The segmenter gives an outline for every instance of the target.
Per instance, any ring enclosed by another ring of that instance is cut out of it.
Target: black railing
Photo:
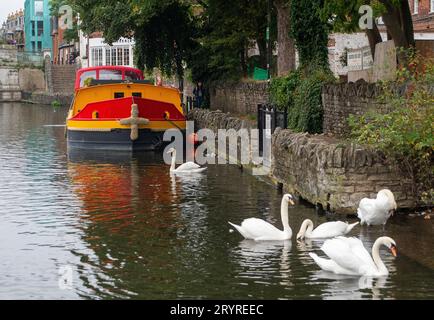
[[[270,129],[270,134],[273,134],[277,127],[279,127],[283,129],[287,129],[288,115],[286,109],[282,111],[278,110],[276,106],[269,104],[258,104],[257,115],[257,121],[259,133],[259,152],[261,156],[263,152],[263,147],[264,129]]]
[[[186,96],[186,101],[185,105],[186,107],[186,111],[187,113],[191,111],[194,107],[194,98],[191,96]]]

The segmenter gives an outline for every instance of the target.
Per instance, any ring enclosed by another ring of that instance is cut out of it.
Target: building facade
[[[105,43],[102,32],[96,32],[87,37],[80,31],[80,56],[82,67],[109,66],[125,66],[134,67],[134,39],[122,38],[110,45]]]
[[[424,57],[434,58],[434,0],[409,0],[410,6],[412,12],[414,32],[416,44],[417,49],[418,49]]]
[[[59,27],[59,23],[60,17],[56,17],[52,16],[51,19],[52,33],[51,31],[52,41],[52,50],[53,54],[51,59],[54,64],[74,64],[79,51],[79,45],[73,41],[69,41],[65,40],[64,36],[65,30]]]
[[[7,20],[4,22],[2,27],[3,31],[2,37],[4,42],[8,44],[15,45],[20,52],[24,50],[25,37],[24,36],[24,13],[22,9],[8,15]]]
[[[24,17],[25,31],[25,51],[42,53],[43,52],[48,52],[52,57],[52,49],[51,26],[50,7],[49,0],[26,0],[25,3]]]
[[[368,69],[372,66],[373,58],[371,54],[368,40],[364,32],[347,34],[337,33],[330,35],[328,48],[329,50],[329,61],[331,69],[337,77],[345,77],[349,71],[362,70]],[[415,41],[416,47],[424,57],[434,58],[434,0],[409,0],[410,9],[412,14]],[[377,22],[383,41],[388,41],[385,25],[380,17]]]

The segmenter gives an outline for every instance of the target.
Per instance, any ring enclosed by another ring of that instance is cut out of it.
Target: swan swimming
[[[173,173],[198,173],[202,172],[207,169],[206,167],[202,167],[197,164],[193,162],[187,162],[183,164],[181,164],[177,169],[176,166],[176,149],[172,148],[170,148],[167,152],[167,154],[171,154],[172,160],[171,158],[171,163],[170,172]]]
[[[249,218],[244,220],[241,224],[241,226],[229,222],[229,224],[235,228],[243,237],[247,239],[251,239],[257,241],[263,241],[286,240],[291,239],[292,235],[292,231],[289,225],[288,218],[288,203],[295,205],[292,195],[288,194],[285,194],[282,199],[281,204],[281,218],[283,226],[283,232],[271,224],[261,219],[255,218]]]
[[[354,275],[380,277],[388,275],[388,271],[379,254],[380,247],[383,245],[390,249],[393,256],[397,256],[396,244],[394,240],[388,237],[381,237],[376,240],[372,248],[372,257],[365,248],[361,240],[356,238],[339,237],[325,241],[321,249],[330,259],[321,258],[314,253],[308,253],[316,263],[322,270],[332,272],[336,274]]]
[[[297,239],[301,239],[308,238],[312,239],[325,238],[331,238],[345,235],[351,231],[359,222],[353,223],[354,224],[349,224],[345,222],[340,221],[328,222],[321,224],[315,229],[313,223],[310,219],[306,219],[302,224],[299,232],[297,235]]]
[[[361,225],[366,223],[368,226],[373,225],[385,225],[387,221],[393,213],[397,208],[397,205],[393,194],[389,189],[384,189],[378,192],[376,199],[372,199],[364,198],[360,201],[359,206],[357,211],[358,217],[361,221]]]

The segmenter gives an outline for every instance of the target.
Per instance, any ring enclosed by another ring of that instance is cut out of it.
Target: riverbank
[[[327,210],[341,214],[354,214],[361,199],[365,197],[373,198],[380,189],[388,188],[394,192],[399,209],[410,209],[417,206],[416,199],[412,191],[412,181],[407,177],[396,167],[390,164],[379,154],[332,135],[312,135],[304,133],[298,133],[278,128],[272,136],[272,151],[269,178],[276,184],[282,186],[285,191],[290,192],[314,205],[318,205]],[[196,129],[207,128],[215,132],[219,129],[252,129],[252,122],[238,118],[226,113],[201,109],[195,109],[188,115],[189,119],[194,120]],[[251,157],[249,167],[256,167]]]
[[[73,95],[71,94],[58,93],[38,92],[34,92],[22,91],[22,97],[21,102],[33,104],[46,105],[52,105],[53,103],[57,104],[61,106],[65,106],[69,107],[73,100]]]

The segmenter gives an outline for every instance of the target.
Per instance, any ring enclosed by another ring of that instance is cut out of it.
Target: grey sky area
[[[9,13],[14,12],[19,9],[22,8],[24,9],[24,0],[0,0],[0,24],[2,24],[6,19]]]

